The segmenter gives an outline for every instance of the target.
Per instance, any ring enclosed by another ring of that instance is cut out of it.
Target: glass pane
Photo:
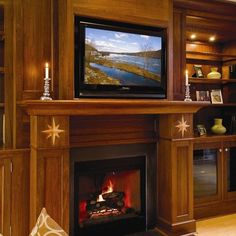
[[[236,191],[236,170],[235,172],[236,168],[236,147],[232,147],[234,148],[230,148],[230,154],[227,160],[228,167],[227,171],[228,175],[228,190],[229,192]]]
[[[217,193],[217,149],[205,149],[203,150],[195,150],[194,153],[194,161],[193,159],[194,167],[194,197],[197,198],[214,195]]]

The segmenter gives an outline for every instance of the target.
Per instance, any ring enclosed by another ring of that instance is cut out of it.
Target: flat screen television
[[[75,97],[135,97],[146,98],[150,97],[161,98],[166,98],[167,90],[167,79],[166,40],[166,29],[133,24],[129,24],[86,18],[75,16],[75,48],[74,73]]]

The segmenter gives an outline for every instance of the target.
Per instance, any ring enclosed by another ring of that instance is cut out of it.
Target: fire
[[[100,202],[105,201],[102,196],[102,194],[109,193],[113,192],[113,186],[114,186],[112,182],[111,181],[110,179],[107,187],[106,185],[106,189],[105,190],[103,189],[101,194],[98,196],[97,201],[98,202]]]

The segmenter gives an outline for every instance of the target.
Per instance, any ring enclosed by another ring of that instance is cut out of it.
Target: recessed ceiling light
[[[215,36],[211,36],[209,39],[210,42],[216,41],[214,40],[216,39]]]
[[[191,34],[190,38],[192,39],[192,40],[196,38],[196,34]]]

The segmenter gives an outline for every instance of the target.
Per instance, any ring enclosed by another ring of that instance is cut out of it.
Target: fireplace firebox
[[[75,178],[74,182],[75,196],[75,206],[79,207],[75,212],[75,221],[79,224],[75,227],[76,235],[86,236],[98,234],[101,235],[124,235],[126,234],[145,230],[146,224],[146,196],[145,192],[146,174],[146,164],[145,155],[136,157],[117,159],[103,160],[83,162],[79,162],[75,164]]]
[[[76,236],[107,235],[121,236],[147,230],[155,227],[156,219],[156,203],[157,199],[156,190],[156,144],[129,144],[127,145],[117,145],[94,147],[88,147],[73,149],[71,153],[71,162],[70,171],[71,175],[70,206],[70,235]]]

